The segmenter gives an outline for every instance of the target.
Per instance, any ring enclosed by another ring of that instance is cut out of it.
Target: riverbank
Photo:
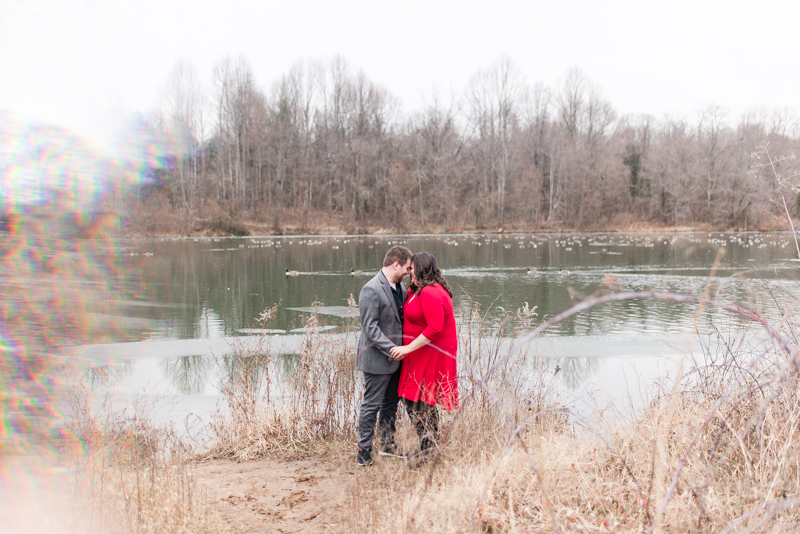
[[[348,235],[433,234],[498,233],[556,233],[579,232],[648,232],[675,233],[697,231],[758,231],[763,232],[788,230],[789,226],[783,218],[767,217],[745,226],[717,226],[700,222],[689,223],[682,225],[668,225],[655,221],[636,220],[626,216],[610,221],[580,227],[562,222],[542,222],[534,225],[509,223],[501,227],[495,225],[471,226],[419,225],[411,226],[386,222],[353,221],[343,216],[323,212],[302,216],[287,214],[279,224],[240,216],[232,216],[215,208],[209,208],[204,215],[183,216],[171,211],[141,209],[124,217],[117,234],[124,237],[190,237],[213,236]]]

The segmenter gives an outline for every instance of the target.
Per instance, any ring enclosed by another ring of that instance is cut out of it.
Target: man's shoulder
[[[380,270],[375,276],[365,283],[361,290],[362,294],[365,290],[370,291],[377,291],[381,287]]]
[[[385,278],[380,270],[364,285],[374,288],[380,287],[382,284],[382,278],[386,279]]]

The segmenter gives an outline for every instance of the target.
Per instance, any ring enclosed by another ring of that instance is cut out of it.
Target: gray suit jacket
[[[359,296],[359,306],[361,321],[361,331],[358,342],[357,367],[363,372],[373,374],[392,374],[399,368],[400,362],[392,359],[389,350],[397,345],[402,345],[402,324],[389,283],[383,272],[379,271],[362,289]],[[404,303],[407,293],[402,283],[397,283]]]

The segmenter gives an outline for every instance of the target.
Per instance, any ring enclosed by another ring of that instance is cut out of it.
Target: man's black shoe
[[[358,453],[357,462],[358,466],[372,466],[371,450],[367,449],[359,448]]]
[[[408,457],[407,455],[397,448],[395,444],[388,444],[381,447],[379,451],[379,455],[382,456],[392,457],[404,459]]]

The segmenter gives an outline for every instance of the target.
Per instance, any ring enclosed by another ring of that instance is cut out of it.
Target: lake
[[[540,320],[564,310],[608,284],[629,290],[654,289],[701,294],[720,248],[725,250],[711,285],[713,295],[778,314],[756,277],[794,294],[800,268],[789,233],[634,233],[313,236],[128,240],[120,244],[125,277],[120,286],[126,296],[119,303],[122,314],[115,318],[139,342],[77,347],[71,354],[89,367],[111,367],[118,378],[111,390],[121,398],[150,397],[169,401],[168,418],[180,422],[189,412],[205,417],[215,409],[220,389],[212,355],[226,353],[231,337],[252,336],[261,330],[254,320],[265,308],[278,304],[279,313],[268,334],[280,337],[278,353],[291,353],[302,335],[302,318],[317,306],[332,334],[351,311],[347,304],[351,294],[357,299],[360,289],[379,268],[386,250],[395,244],[433,253],[455,293],[455,308],[462,311],[472,300],[491,318],[526,305],[535,306]],[[725,325],[728,316],[707,308],[695,326],[694,307],[654,302],[625,302],[598,308],[553,327],[536,346],[536,352],[559,365],[562,391],[574,403],[585,403],[588,391],[594,404],[614,403],[639,407],[646,397],[649,384],[668,373],[686,353],[700,354],[695,327],[702,333],[710,332],[708,318]],[[286,269],[299,271],[298,276],[285,276]]]

